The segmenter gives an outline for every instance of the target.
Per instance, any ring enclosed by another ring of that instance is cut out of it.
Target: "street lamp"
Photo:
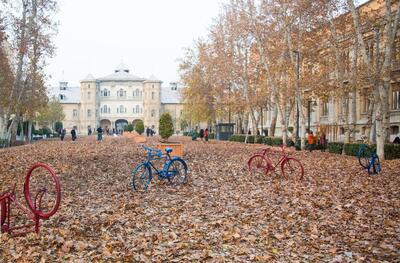
[[[310,132],[310,128],[311,114],[311,106],[317,106],[317,105],[316,101],[309,100],[308,103],[308,133]]]
[[[299,64],[299,51],[295,50],[293,50],[293,53],[296,54],[296,59],[297,67],[296,74],[297,78],[296,85],[296,93],[299,92],[299,73],[300,75],[299,69],[300,71]],[[296,115],[296,138],[299,138],[299,106],[297,102],[296,104],[296,112],[297,110]],[[297,93],[296,95],[298,95]]]

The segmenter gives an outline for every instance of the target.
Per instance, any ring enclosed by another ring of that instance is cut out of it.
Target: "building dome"
[[[129,70],[127,66],[122,62],[117,66],[116,65],[115,73],[122,72],[130,73],[129,72]]]

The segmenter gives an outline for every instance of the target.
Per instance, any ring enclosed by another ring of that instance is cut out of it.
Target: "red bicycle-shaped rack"
[[[247,163],[249,171],[253,174],[257,173],[261,173],[266,175],[270,173],[276,172],[278,166],[280,166],[281,174],[285,179],[289,179],[302,180],[304,173],[304,168],[301,162],[297,159],[291,156],[285,151],[285,147],[281,145],[281,154],[277,151],[272,151],[269,147],[253,154],[249,159]]]
[[[0,225],[2,233],[8,233],[14,236],[21,235],[31,232],[39,233],[40,219],[46,220],[56,213],[59,207],[61,198],[61,189],[60,182],[54,171],[49,165],[42,163],[36,163],[31,167],[26,176],[23,191],[28,207],[26,207],[16,200],[15,189],[15,184],[13,189],[0,194]],[[21,218],[16,216],[17,213],[12,213],[12,207],[14,206],[20,209],[27,217],[31,223],[16,226],[12,221],[13,218],[16,221],[21,221]]]

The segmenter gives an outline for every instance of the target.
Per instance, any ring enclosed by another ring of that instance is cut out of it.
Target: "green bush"
[[[144,132],[144,124],[142,120],[138,120],[135,124],[135,127],[134,128],[136,132],[140,135]]]
[[[264,143],[268,145],[274,146],[278,146],[283,144],[283,142],[282,138],[278,137],[264,137]]]
[[[360,147],[361,144],[355,143],[356,144],[349,143],[348,144],[344,144],[343,148],[344,150],[345,155],[353,156],[357,156],[358,155],[358,151]]]
[[[209,133],[209,139],[215,139],[215,134],[213,133]]]
[[[52,131],[47,127],[44,127],[42,128],[43,132],[43,135],[46,135],[48,137],[51,133],[52,135]]]
[[[55,125],[55,131],[57,131],[57,132],[61,130],[63,127],[63,126],[62,122],[56,121],[54,127]]]
[[[385,144],[384,149],[385,155],[385,159],[388,160],[396,159],[400,159],[400,145],[398,144]]]
[[[190,132],[185,131],[184,133],[183,131],[183,136],[190,136]]]
[[[4,148],[9,146],[9,141],[6,139],[0,139],[0,148]]]
[[[173,134],[174,130],[172,119],[171,115],[167,112],[162,114],[159,120],[159,131],[162,138],[166,140]]]
[[[341,154],[342,154],[344,143],[338,142],[332,142],[328,143],[328,152],[332,153]]]
[[[229,140],[231,141],[240,142],[245,142],[246,135],[239,134],[235,134],[231,136]],[[247,143],[254,143],[254,136],[250,135],[248,135],[247,139]]]

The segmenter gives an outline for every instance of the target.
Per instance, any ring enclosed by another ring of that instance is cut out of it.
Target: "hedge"
[[[282,138],[276,137],[269,137],[253,135],[248,135],[247,138],[247,143],[267,144],[268,145],[275,146],[284,144],[283,143]],[[246,137],[246,135],[239,134],[235,134],[230,137],[230,141],[240,142],[244,142]]]
[[[361,144],[357,143],[352,143],[346,144],[338,142],[331,142],[333,143],[328,143],[328,151],[331,153],[342,154],[343,150],[345,155],[353,156],[357,156],[358,152],[358,150]],[[388,160],[396,159],[400,159],[400,145],[392,144],[385,144],[384,149],[385,155],[385,159]],[[376,146],[375,144],[369,146],[373,149],[374,152],[376,150]]]
[[[341,154],[342,154],[344,143],[336,142],[331,142],[333,143],[328,143],[328,152],[332,153]]]

